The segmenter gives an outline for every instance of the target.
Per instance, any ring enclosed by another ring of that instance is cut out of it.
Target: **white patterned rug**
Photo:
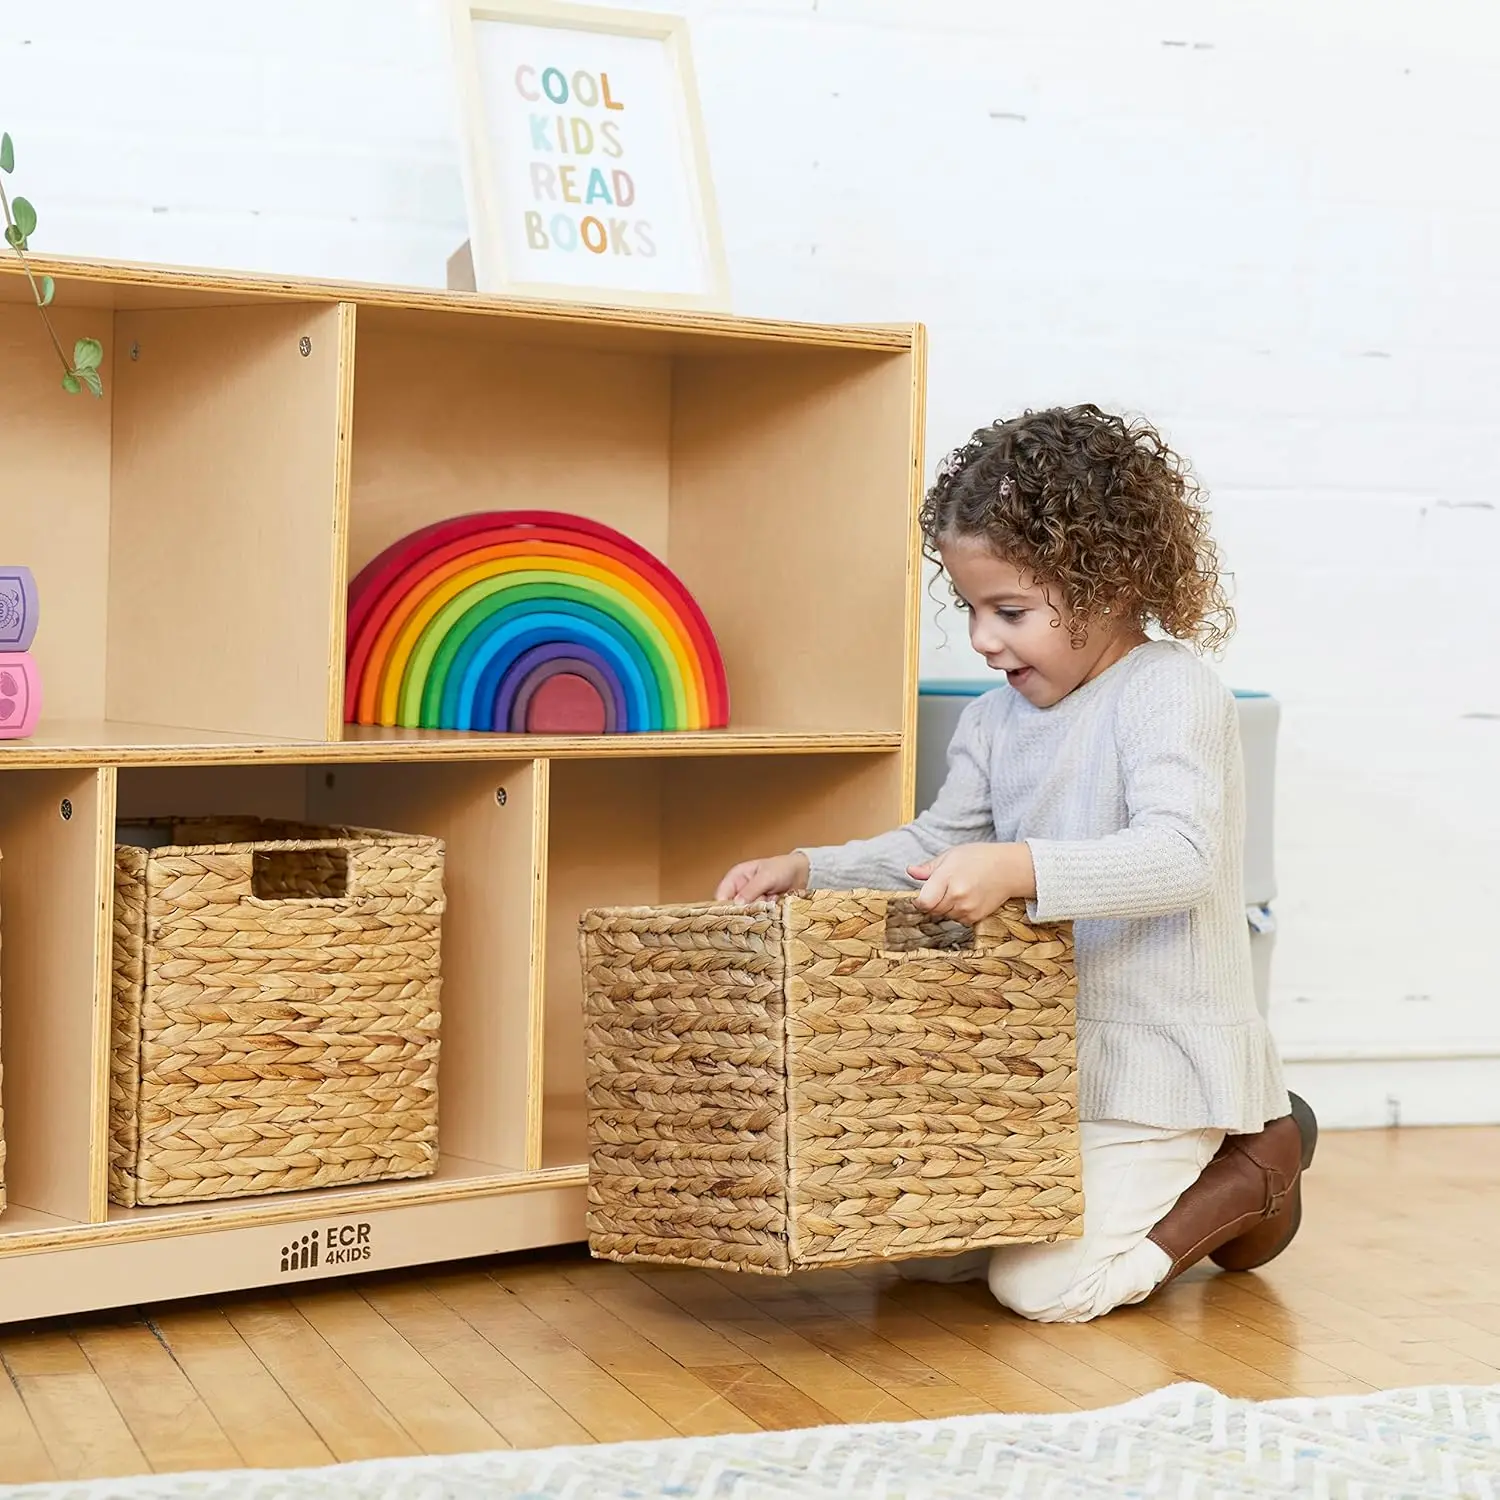
[[[1250,1402],[1230,1399],[1201,1384],[1179,1384],[1107,1411],[1049,1416],[970,1416],[933,1421],[370,1462],[292,1471],[248,1470],[0,1488],[0,1500],[183,1500],[200,1496],[222,1500],[629,1500],[949,1500],[1159,1496],[1198,1500],[1271,1495],[1316,1500],[1500,1499],[1500,1387],[1422,1387],[1362,1397]]]

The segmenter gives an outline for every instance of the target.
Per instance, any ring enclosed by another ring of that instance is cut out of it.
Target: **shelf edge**
[[[903,748],[900,731],[863,732],[672,735],[617,735],[570,738],[547,736],[501,736],[444,740],[265,741],[213,744],[187,742],[144,745],[34,745],[13,740],[0,747],[0,775],[7,770],[191,765],[326,764],[633,758],[692,756],[851,754],[894,752]]]
[[[436,1204],[472,1198],[497,1197],[587,1185],[586,1165],[542,1169],[525,1173],[510,1172],[455,1181],[376,1182],[312,1202],[282,1199],[258,1204],[252,1199],[233,1209],[185,1204],[180,1211],[169,1207],[143,1211],[141,1218],[5,1235],[0,1214],[0,1261],[16,1256],[178,1237],[242,1228],[249,1229],[322,1216],[335,1218],[416,1204]]]
[[[566,302],[349,281],[327,280],[265,273],[52,256],[30,258],[34,273],[118,286],[175,289],[191,293],[313,302],[349,302],[374,308],[405,308],[473,316],[507,317],[520,322],[555,323],[860,350],[903,352],[913,347],[913,323],[822,324],[728,314]],[[24,269],[0,259],[0,275],[23,275]]]

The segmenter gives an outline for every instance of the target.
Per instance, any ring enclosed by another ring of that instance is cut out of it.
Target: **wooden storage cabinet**
[[[702,898],[732,860],[774,848],[867,835],[904,817],[912,796],[917,599],[913,515],[921,477],[922,330],[818,327],[72,262],[53,262],[60,334],[99,337],[107,347],[104,400],[68,397],[22,278],[0,261],[0,439],[10,482],[0,518],[0,561],[30,563],[39,579],[45,712],[34,739],[0,744],[0,1041],[10,1205],[0,1217],[0,1321],[583,1239],[582,1018],[575,921],[586,906]],[[430,1179],[177,1207],[115,1209],[106,1197],[112,846],[117,819],[232,813],[349,823],[442,836],[447,845],[439,1171]],[[567,509],[618,527],[661,556],[697,596],[719,639],[732,687],[727,731],[594,737],[511,736],[345,727],[341,720],[346,581],[384,546],[417,527],[471,510]]]

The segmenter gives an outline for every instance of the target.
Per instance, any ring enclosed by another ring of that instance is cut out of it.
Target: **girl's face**
[[[1077,647],[1069,631],[1070,616],[1050,601],[1040,583],[991,551],[981,540],[967,536],[945,539],[938,548],[942,563],[968,610],[970,641],[991,669],[1005,672],[1011,686],[1037,708],[1049,708],[1107,669],[1147,639],[1137,622],[1110,618],[1093,622]]]

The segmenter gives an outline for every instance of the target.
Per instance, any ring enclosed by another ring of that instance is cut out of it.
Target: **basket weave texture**
[[[862,891],[813,893],[745,906],[705,904],[589,911],[580,919],[586,1022],[590,1246],[596,1256],[771,1273],[1077,1237],[1083,1223],[1075,1055],[1075,981],[1071,927],[1032,925],[1018,902],[969,929],[922,917],[908,897]]]
[[[428,1175],[437,1163],[440,923],[444,907],[442,842],[433,838],[242,819],[184,821],[164,826],[165,848],[117,844],[115,855],[109,1186],[111,1201],[125,1206],[190,1202]]]

